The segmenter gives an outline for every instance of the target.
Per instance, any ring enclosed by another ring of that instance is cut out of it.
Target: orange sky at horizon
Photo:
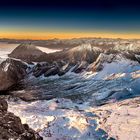
[[[6,32],[0,32],[0,38],[18,39],[28,39],[37,40],[37,39],[39,40],[52,39],[56,38],[61,39],[67,39],[76,38],[93,37],[110,38],[114,38],[131,39],[140,39],[140,34],[132,33],[121,33],[101,32],[94,33],[84,32],[68,32],[70,33],[62,32],[50,32],[52,33],[48,32],[8,32],[10,33]]]

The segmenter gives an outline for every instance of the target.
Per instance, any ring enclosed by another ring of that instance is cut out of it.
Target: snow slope
[[[34,83],[33,86],[39,86],[43,84],[46,89],[42,92],[55,92],[56,98],[48,101],[47,100],[31,102],[24,102],[19,99],[16,103],[13,99],[8,101],[9,105],[9,111],[13,112],[22,119],[23,123],[28,123],[30,127],[40,132],[40,133],[44,138],[46,140],[57,140],[55,139],[64,140],[91,140],[106,139],[110,136],[115,138],[119,137],[125,139],[126,137],[124,129],[129,129],[129,127],[132,127],[131,124],[123,125],[122,124],[123,134],[118,131],[118,127],[113,126],[111,131],[108,130],[109,122],[114,123],[112,115],[105,125],[103,119],[104,117],[97,112],[102,113],[106,115],[105,111],[104,106],[96,107],[105,103],[109,103],[107,106],[108,113],[111,109],[113,114],[117,111],[115,107],[117,103],[116,101],[121,101],[123,104],[124,99],[128,99],[134,97],[139,96],[140,90],[139,84],[140,82],[140,67],[139,63],[125,59],[120,57],[112,63],[104,63],[104,68],[102,71],[94,73],[92,72],[84,72],[80,74],[75,74],[70,72],[60,78],[59,76],[49,77],[46,83],[44,76],[36,80],[31,78],[30,81]],[[130,138],[132,138],[139,132],[135,131]],[[115,125],[118,125],[122,122],[118,121]],[[126,114],[122,114],[124,119]],[[99,124],[101,121],[104,125]],[[113,107],[109,107],[111,103]],[[137,117],[135,120],[139,122]],[[20,92],[26,92],[26,90]],[[132,107],[128,107],[129,110]],[[131,114],[133,111],[131,109]],[[123,109],[125,110],[125,106]]]

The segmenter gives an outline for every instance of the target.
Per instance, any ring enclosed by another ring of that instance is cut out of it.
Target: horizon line
[[[86,36],[84,37],[79,37],[65,38],[60,38],[56,37],[52,38],[54,37],[48,38],[19,38],[21,37],[18,38],[14,37],[16,38],[12,37],[0,37],[0,40],[22,40],[27,41],[25,40],[30,41],[36,41],[43,40],[41,41],[54,40],[64,40],[79,39],[113,39],[128,40],[140,40],[140,36],[139,38],[130,38],[116,37],[103,37],[99,36],[99,37],[94,36],[92,37],[88,36],[90,37]]]

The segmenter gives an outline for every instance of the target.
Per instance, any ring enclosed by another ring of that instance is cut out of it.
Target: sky
[[[88,1],[90,0],[64,0],[66,1],[58,0],[54,1],[54,0],[49,1],[49,0],[44,1],[42,0],[11,0],[4,0],[0,2],[0,38],[5,38],[28,39],[40,39],[63,38],[68,38],[91,37],[96,37],[119,38],[140,38],[140,2],[136,0],[130,0],[132,1],[126,0],[94,0]]]

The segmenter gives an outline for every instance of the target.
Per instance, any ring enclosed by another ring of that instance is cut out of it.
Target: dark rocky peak
[[[21,61],[13,59],[7,58],[9,59],[7,59],[0,64],[0,80],[1,78],[0,83],[0,91],[7,90],[17,84],[20,80],[24,78],[27,74],[26,69],[29,67],[26,64]]]
[[[12,51],[8,56],[14,58],[20,59],[26,61],[26,62],[30,62],[37,61],[39,58],[40,57],[46,54],[46,53],[41,51],[41,50],[37,48],[38,47],[30,43],[25,43],[20,45]]]
[[[91,63],[96,60],[96,59],[103,50],[97,47],[93,46],[90,44],[83,44],[81,45],[71,49],[67,52],[69,58],[71,62],[86,61],[89,63]]]
[[[8,105],[6,101],[0,98],[0,139],[3,140],[11,140],[9,139],[18,140],[43,140],[43,138],[36,132],[30,128],[29,128],[28,124],[22,124],[20,118],[14,115],[14,114],[7,111],[8,107]]]

